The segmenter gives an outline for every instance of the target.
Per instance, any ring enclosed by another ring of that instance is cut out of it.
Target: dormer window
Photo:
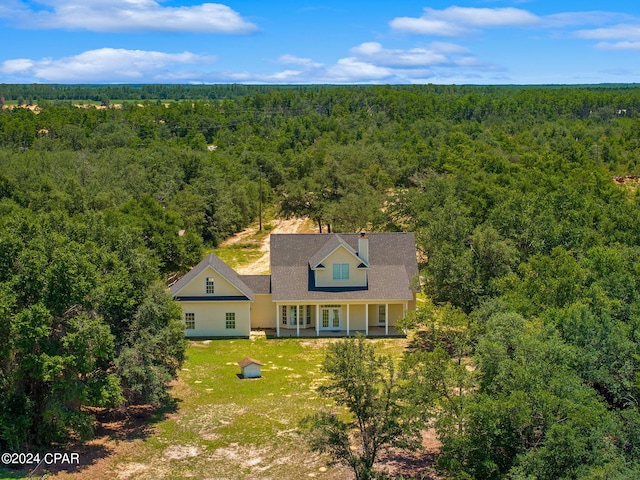
[[[206,288],[206,294],[214,294],[215,292],[215,285],[214,278],[212,277],[207,277],[205,286]]]
[[[349,280],[349,263],[337,263],[333,265],[333,280]]]

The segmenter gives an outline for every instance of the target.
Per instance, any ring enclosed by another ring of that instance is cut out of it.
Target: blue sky
[[[620,1],[478,0],[440,1],[317,0],[285,1],[249,0],[208,3],[197,0],[0,0],[0,83],[165,83],[328,84],[575,84],[640,82],[640,3],[636,0]]]

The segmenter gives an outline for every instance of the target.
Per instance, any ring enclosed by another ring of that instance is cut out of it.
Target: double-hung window
[[[188,329],[195,329],[195,313],[192,313],[188,312],[186,313],[185,314],[185,328]]]
[[[225,315],[225,328],[228,329],[235,329],[236,327],[236,323],[235,312],[227,312]]]
[[[333,265],[333,280],[349,280],[349,263],[337,263]]]

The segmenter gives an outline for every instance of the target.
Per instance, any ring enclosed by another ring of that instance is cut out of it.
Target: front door
[[[324,329],[339,330],[341,327],[341,306],[323,306],[321,310],[321,328]]]

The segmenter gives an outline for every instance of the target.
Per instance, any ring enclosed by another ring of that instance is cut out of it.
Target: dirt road
[[[253,225],[233,236],[221,243],[221,247],[237,244],[246,243],[256,243],[258,250],[263,254],[256,260],[234,269],[240,274],[266,274],[270,273],[270,237],[268,234],[258,242],[254,241],[258,231],[258,227]],[[311,220],[304,218],[296,218],[292,219],[281,219],[273,220],[268,224],[274,227],[269,233],[274,234],[301,233],[316,233],[317,229]]]

